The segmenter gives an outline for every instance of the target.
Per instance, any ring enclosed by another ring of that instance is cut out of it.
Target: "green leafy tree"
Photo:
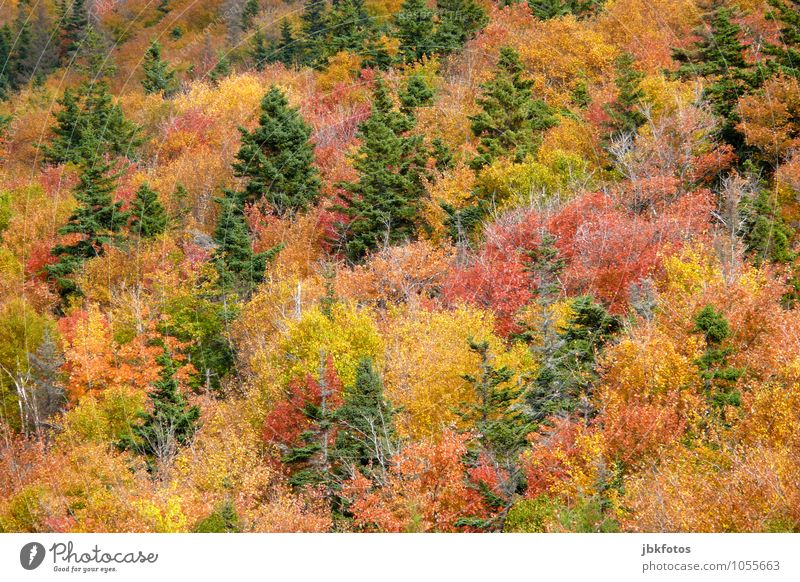
[[[73,243],[56,245],[50,253],[58,260],[46,267],[47,274],[56,285],[62,298],[81,293],[71,277],[83,264],[87,260],[102,255],[106,246],[120,243],[120,232],[127,222],[129,215],[121,210],[122,201],[115,201],[113,196],[119,174],[113,171],[112,165],[93,150],[91,142],[85,145],[87,151],[82,155],[88,159],[80,168],[79,181],[73,191],[78,204],[65,225],[58,230],[59,235],[80,235],[79,239]]]
[[[639,85],[644,77],[643,73],[634,68],[635,61],[629,53],[624,53],[616,59],[615,64],[617,75],[615,81],[618,93],[616,99],[605,107],[609,120],[606,125],[610,140],[614,140],[624,135],[635,134],[639,127],[648,120],[640,108],[645,94]]]
[[[165,208],[159,200],[158,194],[145,183],[138,188],[131,204],[130,214],[131,218],[131,232],[142,238],[151,239],[156,237],[166,231],[168,220]]]
[[[144,74],[142,81],[142,85],[146,93],[150,94],[157,93],[162,93],[166,98],[172,95],[177,91],[178,85],[175,71],[170,68],[167,62],[162,59],[161,54],[161,45],[155,40],[153,40],[145,53],[142,66]]]
[[[158,468],[159,463],[169,462],[177,452],[178,447],[189,445],[198,427],[200,409],[196,406],[190,406],[180,389],[180,385],[176,376],[178,365],[169,349],[164,345],[162,354],[156,359],[161,368],[159,380],[154,383],[149,395],[150,410],[139,414],[140,422],[131,428],[130,433],[123,436],[119,444],[123,450],[130,450],[147,458],[150,471]]]
[[[473,168],[480,168],[497,158],[511,155],[516,161],[520,161],[528,154],[532,154],[538,149],[543,131],[557,124],[557,119],[550,108],[544,101],[533,98],[531,90],[533,82],[524,78],[524,68],[516,51],[508,46],[500,50],[500,57],[493,79],[481,85],[482,95],[476,101],[481,109],[480,113],[470,117],[473,135],[479,139],[478,150],[479,154],[472,162]]]
[[[497,531],[503,531],[508,512],[524,488],[524,475],[518,455],[528,446],[527,435],[534,429],[519,403],[525,386],[511,382],[514,372],[506,366],[496,368],[493,364],[487,341],[479,342],[469,339],[470,349],[481,357],[480,376],[465,375],[464,379],[473,386],[476,396],[476,404],[466,404],[457,412],[466,425],[475,431],[477,435],[471,447],[472,464],[488,465],[499,478],[496,487],[492,489],[485,483],[481,482],[476,485],[487,505],[495,511],[492,518],[467,518],[460,520],[459,525]]]
[[[404,61],[408,63],[418,61],[424,57],[432,55],[435,51],[434,46],[434,13],[427,5],[426,0],[404,0],[399,11],[395,17],[394,22],[396,29],[395,35],[399,42],[399,49]]]
[[[43,153],[46,162],[57,164],[70,162],[80,164],[103,155],[131,157],[142,141],[139,126],[126,119],[120,107],[115,103],[104,82],[81,84],[76,92],[68,88],[58,103],[60,107],[54,114],[56,122],[52,129],[53,137],[50,143],[44,146]],[[91,154],[87,159],[87,153]]]
[[[350,221],[339,226],[340,243],[346,255],[353,261],[361,260],[366,253],[383,245],[389,245],[413,237],[417,228],[420,202],[424,192],[422,178],[426,173],[425,165],[427,156],[420,137],[408,135],[415,122],[412,118],[396,110],[384,81],[379,77],[375,83],[371,116],[360,125],[358,135],[362,145],[352,160],[360,180],[341,184],[345,192],[342,196],[342,203],[335,208]]]
[[[578,413],[588,422],[594,411],[591,404],[592,389],[598,378],[596,370],[596,358],[603,347],[621,328],[620,320],[609,314],[604,307],[596,303],[588,296],[582,296],[572,300],[571,313],[564,327],[556,333],[555,341],[550,341],[547,352],[541,354],[542,358],[539,370],[532,382],[526,395],[532,419],[537,422],[545,421],[549,416],[561,416]]]
[[[305,122],[296,108],[290,107],[285,96],[277,87],[272,86],[262,99],[259,124],[252,132],[240,127],[241,145],[233,165],[235,176],[248,179],[240,199],[244,204],[265,200],[274,212],[281,216],[304,210],[317,202],[320,194],[320,179],[314,164],[314,146],[310,141],[311,127]]]
[[[438,0],[436,14],[438,22],[434,36],[433,42],[436,52],[443,54],[449,54],[461,49],[467,41],[474,37],[477,33],[485,27],[488,22],[488,17],[484,9],[473,0]]]

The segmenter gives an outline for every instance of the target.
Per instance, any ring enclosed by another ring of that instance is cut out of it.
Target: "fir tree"
[[[216,84],[222,79],[228,76],[231,72],[230,62],[226,53],[220,50],[217,54],[217,59],[215,65],[208,74],[209,79]]]
[[[477,435],[471,451],[474,463],[489,463],[499,477],[499,481],[493,491],[482,482],[479,489],[487,504],[497,512],[496,518],[488,519],[468,518],[461,520],[459,525],[477,527],[482,529],[502,531],[507,513],[521,492],[524,482],[523,473],[519,458],[520,452],[528,446],[527,435],[534,429],[521,409],[519,401],[523,391],[523,386],[512,383],[513,371],[507,367],[496,368],[492,362],[488,342],[479,342],[469,339],[470,349],[481,358],[480,376],[465,375],[464,379],[473,386],[476,396],[476,403],[462,406],[458,413],[464,423],[475,430]]]
[[[56,414],[65,410],[67,403],[66,393],[62,371],[65,360],[52,331],[49,327],[45,327],[42,340],[35,352],[28,354],[29,369],[28,374],[32,390],[28,404],[31,410],[26,410],[24,416],[33,420],[32,428],[36,433],[40,434],[42,430],[49,427],[48,420]]]
[[[196,431],[201,410],[196,406],[190,406],[181,391],[179,382],[176,376],[179,367],[167,346],[163,344],[163,353],[156,359],[161,368],[159,380],[154,383],[148,397],[151,406],[149,411],[139,414],[140,423],[131,428],[130,434],[124,435],[119,444],[123,450],[130,450],[147,458],[149,468],[153,471],[158,467],[158,463],[166,462],[173,458],[179,447],[189,445]]]
[[[142,85],[146,93],[150,94],[157,93],[161,93],[166,97],[173,95],[178,87],[176,75],[175,71],[171,69],[166,61],[162,60],[161,55],[161,46],[154,38],[145,53],[142,66],[144,74],[142,81]]]
[[[552,416],[560,416],[578,413],[587,421],[593,413],[591,402],[592,388],[598,377],[595,368],[598,353],[620,328],[620,321],[588,296],[582,296],[573,300],[570,315],[564,328],[557,332],[555,342],[551,342],[549,353],[544,353],[540,368],[529,389],[526,398],[534,421],[541,422]]]
[[[295,67],[299,64],[301,56],[301,43],[294,37],[291,25],[287,18],[281,22],[281,33],[279,39],[270,46],[268,62],[280,62],[288,68]]]
[[[721,137],[728,143],[740,149],[743,144],[743,138],[736,128],[740,120],[737,108],[739,98],[758,85],[762,71],[755,69],[745,60],[745,46],[741,38],[741,27],[732,21],[736,14],[732,8],[717,4],[715,8],[704,17],[704,26],[697,30],[698,39],[690,49],[677,49],[673,51],[673,58],[681,64],[677,72],[678,78],[704,77],[708,81],[704,91],[704,98],[708,100],[714,113],[722,119]]]
[[[95,83],[99,80],[113,76],[116,72],[116,67],[111,58],[111,53],[105,41],[91,24],[87,28],[85,33],[76,50],[74,58],[75,64],[77,69],[87,76],[91,83]]]
[[[280,245],[264,252],[257,253],[253,251],[249,228],[247,224],[242,206],[235,193],[226,191],[224,196],[218,200],[220,210],[214,235],[214,241],[217,245],[214,255],[213,261],[219,276],[219,284],[225,293],[235,292],[244,297],[248,297],[264,277],[267,262],[271,261],[280,250]]]
[[[720,311],[709,305],[705,305],[698,313],[695,319],[694,333],[702,333],[706,342],[706,351],[696,363],[700,369],[706,395],[709,403],[721,416],[724,423],[726,419],[725,408],[729,406],[741,406],[741,395],[737,388],[737,381],[745,374],[743,369],[730,367],[727,360],[733,352],[732,347],[723,345],[731,334],[728,322]]]
[[[131,204],[130,217],[131,215],[131,232],[139,237],[147,239],[152,239],[165,232],[168,220],[165,209],[158,198],[158,194],[145,183],[140,186],[137,190],[134,199]]]
[[[248,30],[253,27],[254,20],[258,15],[260,11],[259,0],[246,0],[246,1],[242,10],[241,25],[243,30]]]
[[[7,100],[10,94],[14,89],[14,83],[8,65],[11,61],[11,56],[12,34],[9,26],[5,25],[0,28],[0,62],[3,66],[0,69],[0,100]]]
[[[281,216],[301,211],[316,203],[319,197],[320,180],[314,163],[314,146],[309,140],[311,128],[303,119],[296,108],[290,107],[285,95],[273,85],[262,99],[259,124],[252,132],[240,127],[241,143],[233,168],[236,176],[248,179],[241,197],[243,203],[266,201],[274,212]]]
[[[535,153],[540,141],[540,133],[558,123],[549,106],[541,100],[533,99],[531,91],[533,82],[524,78],[524,69],[517,52],[513,48],[505,47],[500,50],[500,59],[493,79],[482,85],[482,96],[476,100],[482,111],[471,118],[473,134],[479,139],[479,154],[471,164],[477,169],[502,156],[512,155],[516,161],[520,161],[528,154]]]
[[[438,0],[436,12],[438,23],[434,36],[433,42],[436,52],[443,54],[449,54],[461,49],[467,41],[474,37],[477,33],[485,27],[488,22],[488,17],[484,9],[473,0]]]
[[[369,477],[379,476],[387,467],[393,453],[395,439],[394,422],[395,410],[384,396],[382,379],[370,358],[363,358],[358,365],[355,383],[346,393],[342,406],[338,408],[334,416],[338,430],[334,446],[333,457],[342,475],[351,475],[357,470]]]
[[[88,13],[87,7],[84,0],[66,0],[63,5],[60,16],[60,22],[62,23],[61,34],[61,57],[72,57],[78,50],[83,39],[89,24]]]
[[[577,17],[583,17],[593,14],[601,8],[605,0],[528,0],[528,4],[533,15],[537,18],[544,20],[563,17],[571,14]]]
[[[226,497],[226,500],[219,506],[207,517],[198,522],[193,531],[195,533],[237,533],[242,531],[238,514],[234,505],[230,499]]]
[[[423,76],[418,74],[412,74],[409,78],[404,89],[399,96],[401,107],[401,112],[406,115],[413,115],[416,108],[430,106],[433,102],[434,92]]]
[[[72,162],[78,164],[85,162],[87,152],[98,155],[131,156],[142,140],[139,127],[125,118],[120,106],[115,104],[104,81],[96,83],[83,83],[76,92],[68,88],[58,103],[61,108],[54,114],[56,123],[52,130],[54,136],[49,145],[44,146],[43,154],[46,161],[53,164]]]
[[[424,57],[434,54],[434,12],[428,8],[426,0],[404,0],[398,13],[395,17],[394,23],[397,30],[395,35],[399,42],[399,49],[404,61],[408,63],[419,61]]]
[[[375,83],[371,116],[360,125],[358,136],[361,141],[361,146],[353,162],[359,177],[358,182],[341,184],[344,190],[343,203],[335,208],[351,220],[339,228],[340,243],[347,256],[354,261],[360,260],[368,252],[382,245],[389,245],[412,237],[416,231],[420,202],[424,192],[422,177],[425,173],[426,155],[420,137],[407,135],[415,120],[395,109],[384,81],[379,77]]]
[[[326,55],[332,55],[342,51],[347,51],[361,56],[368,60],[373,60],[377,56],[372,54],[374,48],[373,44],[378,33],[374,18],[368,12],[364,0],[339,0],[333,4],[328,17],[328,27],[329,35],[326,41]]]
[[[326,52],[324,45],[328,28],[325,0],[305,0],[301,17],[301,28],[302,36],[299,44],[300,52],[299,63],[313,67],[323,63]]]
[[[780,72],[800,79],[800,2],[796,0],[767,0],[772,9],[766,14],[767,18],[780,23],[779,42],[775,44],[767,42],[764,46],[764,52],[774,58],[773,66]]]
[[[617,74],[615,81],[618,93],[616,99],[604,108],[609,118],[606,127],[611,141],[615,140],[624,135],[635,134],[639,127],[643,125],[647,120],[646,116],[641,112],[640,106],[644,97],[644,92],[640,86],[640,82],[644,78],[644,74],[634,68],[635,61],[629,53],[625,53],[616,59],[615,63]]]
[[[259,31],[254,34],[251,42],[249,54],[254,67],[257,71],[263,71],[266,65],[270,61],[271,55],[265,41],[264,35]]]
[[[746,250],[755,265],[759,266],[765,261],[780,263],[787,263],[793,260],[796,255],[791,249],[791,242],[794,232],[785,222],[775,202],[767,189],[760,189],[757,194],[744,197],[739,204],[741,236],[745,244]]]
[[[113,172],[111,164],[98,155],[90,142],[85,145],[84,162],[80,169],[79,181],[73,192],[78,204],[65,225],[58,230],[59,235],[80,234],[80,239],[68,245],[57,244],[50,253],[59,260],[46,267],[47,274],[54,282],[63,298],[81,293],[70,276],[76,272],[86,260],[102,255],[106,246],[119,243],[120,237],[119,233],[126,223],[129,215],[121,210],[122,202],[113,200],[118,174]]]

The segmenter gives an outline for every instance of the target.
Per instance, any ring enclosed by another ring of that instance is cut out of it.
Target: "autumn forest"
[[[0,0],[0,532],[800,532],[800,0]]]

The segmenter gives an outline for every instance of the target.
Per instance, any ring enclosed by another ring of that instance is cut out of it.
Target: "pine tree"
[[[694,333],[702,333],[706,342],[706,350],[697,363],[700,369],[706,395],[709,403],[720,415],[724,423],[726,419],[725,407],[741,405],[741,395],[737,388],[737,381],[745,374],[743,369],[730,367],[727,360],[733,352],[732,347],[723,345],[731,334],[729,324],[723,314],[710,305],[706,305],[698,313],[695,319]]]
[[[258,15],[260,11],[259,0],[246,0],[245,4],[242,11],[242,17],[241,25],[243,30],[248,30],[253,27],[254,20]]]
[[[342,51],[348,51],[369,58],[370,44],[376,35],[377,31],[375,20],[368,12],[364,0],[339,0],[333,4],[328,16],[328,27],[329,35],[326,41],[326,55],[332,55]]]
[[[773,57],[774,61],[773,65],[779,72],[800,79],[800,0],[767,0],[772,9],[766,15],[768,19],[780,22],[779,42],[775,44],[767,42],[764,46],[764,52]]]
[[[767,189],[761,189],[757,194],[744,197],[739,204],[741,236],[745,244],[746,250],[755,265],[759,266],[765,261],[780,263],[787,263],[793,260],[796,256],[791,249],[791,242],[794,232],[785,222],[775,202]]]
[[[758,85],[763,71],[752,67],[745,58],[745,46],[741,38],[741,27],[732,21],[736,15],[733,9],[718,3],[709,14],[704,16],[704,25],[696,31],[699,38],[690,49],[673,49],[673,58],[681,64],[676,74],[680,78],[704,77],[708,82],[704,90],[704,98],[708,100],[714,113],[722,119],[720,134],[724,141],[741,149],[744,140],[736,127],[740,120],[737,108],[739,98]]]
[[[591,402],[592,388],[597,379],[596,358],[602,348],[620,328],[620,321],[588,296],[574,298],[571,307],[571,313],[564,328],[558,331],[548,353],[544,353],[540,368],[526,395],[526,399],[531,410],[531,416],[534,421],[541,422],[552,416],[561,416],[578,413],[587,421],[593,413]]]
[[[467,41],[474,37],[477,33],[485,27],[488,22],[488,17],[484,9],[473,0],[438,0],[436,13],[438,22],[433,41],[436,52],[443,54],[449,54],[461,49]]]
[[[412,74],[409,78],[404,89],[399,96],[401,106],[400,111],[406,115],[413,115],[416,108],[430,106],[433,102],[434,92],[423,76],[419,74]]]
[[[314,164],[314,146],[309,140],[312,130],[296,109],[289,106],[288,101],[279,88],[272,86],[262,99],[259,124],[252,132],[240,127],[241,145],[233,165],[235,176],[248,179],[241,197],[243,204],[265,200],[274,212],[281,216],[289,215],[306,209],[319,199],[320,180]]]
[[[604,108],[609,118],[606,128],[609,133],[609,140],[613,141],[624,135],[635,134],[639,127],[648,120],[640,108],[645,93],[640,86],[640,82],[644,78],[644,74],[634,68],[635,61],[629,53],[625,53],[616,59],[615,63],[617,74],[615,81],[618,93],[616,99]]]
[[[263,71],[266,65],[270,60],[271,56],[270,51],[267,46],[264,35],[259,31],[253,35],[250,47],[249,54],[254,66],[255,70],[259,71]]]
[[[302,35],[299,45],[299,64],[315,67],[322,63],[326,54],[325,43],[328,26],[325,0],[305,0],[301,17],[301,29]]]
[[[359,362],[354,385],[345,394],[344,402],[336,411],[334,416],[338,431],[334,445],[333,458],[341,474],[351,475],[360,470],[367,477],[380,476],[387,467],[394,450],[396,437],[394,429],[394,418],[396,411],[384,397],[383,384],[381,377],[370,358],[364,358]]]
[[[531,91],[533,82],[524,78],[524,68],[516,51],[508,46],[500,50],[500,58],[493,79],[482,85],[482,95],[476,101],[483,111],[470,117],[473,133],[479,140],[478,155],[472,162],[473,168],[479,168],[502,156],[512,155],[516,161],[520,161],[528,154],[535,153],[540,141],[540,133],[558,123],[550,108],[543,100],[533,99]]]
[[[139,127],[125,118],[120,106],[115,104],[104,81],[96,83],[83,83],[76,92],[68,88],[58,103],[60,107],[54,115],[57,124],[51,129],[54,136],[50,143],[43,148],[44,157],[47,162],[56,164],[72,162],[78,164],[85,162],[87,152],[98,155],[125,156],[130,157],[142,141]]]
[[[88,14],[88,10],[85,4],[85,0],[66,0],[61,8],[60,21],[62,23],[61,34],[61,50],[60,54],[61,58],[74,56],[81,44],[89,24]]]
[[[394,24],[396,28],[395,36],[399,41],[399,49],[404,61],[408,63],[419,61],[424,57],[434,54],[434,12],[428,8],[426,0],[404,0],[399,11],[395,17]]]
[[[241,203],[235,193],[226,191],[223,197],[218,199],[220,210],[213,239],[217,246],[214,254],[213,261],[219,276],[219,284],[224,293],[235,292],[244,297],[249,297],[257,285],[263,281],[266,265],[280,251],[281,245],[259,254],[253,251],[249,230]]]
[[[270,45],[268,62],[280,62],[288,68],[298,66],[301,57],[302,47],[300,41],[294,37],[291,25],[287,18],[281,22],[281,33],[278,40]]]
[[[601,8],[605,0],[528,0],[528,4],[533,15],[537,18],[544,20],[563,17],[571,14],[577,17],[584,17],[593,14]]]
[[[165,209],[158,198],[158,194],[148,186],[145,182],[137,190],[134,199],[131,204],[130,214],[131,218],[131,232],[141,238],[152,239],[166,231],[168,220]]]
[[[346,193],[342,197],[343,203],[335,208],[350,219],[348,223],[341,225],[338,232],[343,250],[352,261],[360,260],[368,252],[384,244],[388,245],[413,237],[417,228],[420,201],[424,193],[422,178],[426,171],[425,164],[427,158],[420,137],[406,135],[415,123],[413,119],[395,109],[384,80],[379,77],[375,82],[371,116],[359,126],[358,136],[362,144],[352,162],[359,176],[358,182],[340,184]]]
[[[520,452],[528,446],[527,435],[534,429],[523,412],[519,402],[524,386],[512,384],[513,371],[505,366],[497,368],[493,365],[488,342],[469,339],[470,349],[481,358],[479,376],[465,375],[464,379],[472,385],[476,396],[476,403],[463,405],[458,413],[465,425],[475,430],[477,435],[471,449],[474,463],[489,464],[499,477],[495,490],[491,490],[484,482],[478,485],[486,503],[496,511],[496,516],[490,519],[467,518],[460,520],[459,525],[502,531],[507,514],[520,493],[524,483],[522,468],[519,459]]]
[[[196,431],[201,410],[196,406],[190,406],[181,391],[179,382],[176,376],[179,367],[165,343],[162,354],[156,359],[161,368],[159,380],[155,382],[148,396],[151,407],[149,411],[139,414],[140,423],[132,427],[130,434],[124,435],[119,444],[123,450],[130,450],[147,458],[149,467],[152,471],[158,468],[158,463],[167,462],[174,457],[179,447],[189,445]]]
[[[119,233],[126,223],[129,215],[121,210],[122,202],[113,200],[118,174],[113,172],[111,164],[101,157],[90,141],[84,147],[86,151],[82,154],[85,161],[80,168],[79,181],[73,192],[78,204],[66,224],[57,231],[59,235],[76,234],[82,236],[79,240],[67,245],[57,244],[50,253],[59,259],[46,267],[47,274],[54,282],[63,298],[80,293],[79,289],[70,276],[76,272],[86,260],[102,255],[106,246],[119,243],[120,237]]]
[[[162,93],[166,98],[172,95],[176,92],[178,85],[175,71],[171,69],[166,61],[162,60],[161,55],[161,46],[154,38],[145,53],[142,66],[144,74],[142,81],[142,85],[146,93],[150,94],[157,93]]]

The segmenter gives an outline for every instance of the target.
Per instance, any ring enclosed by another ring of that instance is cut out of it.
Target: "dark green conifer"
[[[729,406],[741,406],[741,395],[737,387],[737,382],[744,374],[744,369],[731,367],[728,363],[728,358],[734,352],[732,347],[724,345],[731,335],[729,324],[723,314],[711,305],[706,305],[698,313],[695,319],[694,333],[702,333],[706,342],[706,351],[696,363],[700,369],[706,395],[709,403],[720,415],[724,423],[726,419],[725,408]]]
[[[243,30],[248,30],[253,27],[254,20],[258,15],[260,11],[259,0],[246,0],[246,1],[242,10],[242,20],[241,25]]]
[[[404,61],[409,63],[421,60],[423,57],[432,55],[435,51],[433,44],[434,40],[434,13],[427,5],[426,0],[404,0],[399,11],[395,17],[394,22],[396,29],[395,35],[399,42],[399,49]]]
[[[168,218],[164,207],[159,200],[157,193],[144,183],[137,190],[134,199],[131,204],[130,214],[131,218],[131,232],[140,238],[151,239],[163,233],[167,229]]]
[[[441,54],[449,54],[461,49],[467,41],[474,37],[477,33],[485,27],[488,22],[488,17],[484,9],[474,0],[438,0],[436,14],[438,22],[433,40],[435,51]]]
[[[146,93],[150,94],[157,93],[162,93],[166,98],[172,95],[177,91],[178,85],[175,71],[171,69],[166,61],[162,60],[160,44],[154,38],[145,53],[142,66],[144,74],[142,81],[142,85]]]
[[[634,68],[635,61],[629,53],[624,53],[614,61],[617,74],[615,81],[618,93],[616,99],[604,108],[609,118],[606,128],[609,133],[609,139],[613,141],[624,135],[635,134],[639,127],[648,120],[641,109],[644,93],[639,84],[645,75]]]
[[[787,263],[793,260],[796,256],[790,247],[794,232],[785,222],[775,202],[767,189],[762,188],[754,195],[744,197],[739,204],[739,211],[741,218],[741,236],[745,244],[746,251],[756,266],[768,261],[779,263]]]
[[[571,14],[577,17],[584,17],[592,15],[602,7],[604,0],[528,0],[528,4],[533,15],[537,18],[544,20],[563,17]]]

